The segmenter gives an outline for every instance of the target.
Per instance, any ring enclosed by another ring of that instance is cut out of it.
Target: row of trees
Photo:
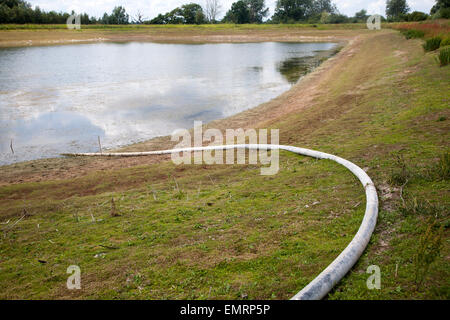
[[[425,13],[416,11],[410,13],[410,8],[406,0],[387,0],[386,7],[386,15],[389,21],[420,21],[425,20],[429,18],[439,18],[450,19],[450,0],[436,0],[436,3],[431,10],[429,15]]]
[[[37,6],[33,9],[29,3],[23,0],[0,0],[0,23],[13,23],[22,24],[26,23],[45,24],[65,24],[70,15],[74,15],[75,12],[68,13],[51,11],[49,13],[42,10]],[[115,7],[109,16],[106,12],[100,20],[85,13],[81,14],[81,24],[127,24],[131,22],[139,23],[139,21],[130,19],[130,16],[126,12],[125,8],[118,6],[120,7]]]
[[[339,13],[336,6],[329,0],[278,0],[276,6],[275,13],[266,23],[291,23],[296,22],[321,23],[365,22],[368,17],[366,10],[359,11],[354,17],[350,18]],[[184,5],[165,14],[161,14],[146,23],[151,24],[185,24],[216,23],[221,7],[218,0],[207,0],[205,10],[198,4],[192,4]],[[262,23],[269,13],[269,9],[265,6],[265,0],[238,0],[232,4],[231,8],[226,13],[221,22],[242,24],[249,23]]]
[[[22,0],[0,0],[0,23],[13,23],[22,24],[26,23],[45,24],[64,24],[71,14],[75,14],[74,12],[70,13],[57,12],[53,11],[47,12],[41,10],[38,6],[33,9],[31,5],[27,2]],[[91,17],[87,14],[81,14],[81,24],[90,24],[99,23],[100,21],[93,17]]]
[[[138,12],[135,17],[131,17],[122,6],[115,7],[111,14],[106,13],[100,18],[91,17],[87,14],[81,14],[81,24],[123,24],[134,23],[139,24],[143,23],[150,24],[192,24],[215,23],[219,22],[217,19],[221,12],[220,0],[206,0],[205,8],[195,3],[186,4],[164,14],[159,14],[155,19],[147,20],[142,13]],[[275,12],[271,18],[265,22],[270,23],[292,23],[296,22],[317,23],[353,23],[366,21],[368,17],[367,11],[363,10],[350,17],[340,14],[335,4],[330,0],[277,0]],[[72,14],[52,11],[46,12],[37,7],[33,9],[29,3],[24,0],[0,0],[0,23],[13,23],[62,24],[66,22],[68,17]],[[386,0],[386,16],[388,21],[418,21],[425,20],[431,17],[436,18],[450,18],[450,0],[437,0],[429,15],[421,12],[415,12],[409,13],[410,9],[406,0]],[[221,22],[234,23],[262,23],[269,13],[269,9],[265,6],[265,0],[238,0],[232,4],[231,9],[227,11]]]

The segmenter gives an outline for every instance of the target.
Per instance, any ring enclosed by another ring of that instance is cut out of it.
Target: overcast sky
[[[192,2],[197,3],[203,6],[206,0],[94,0],[27,0],[34,6],[38,6],[46,11],[51,10],[69,12],[73,10],[78,13],[85,12],[91,15],[99,17],[105,12],[110,13],[114,7],[119,5],[124,6],[130,15],[134,16],[139,9],[146,18],[152,18],[161,13],[165,13],[183,4]],[[365,9],[371,14],[385,14],[385,6],[386,0],[333,0],[340,12],[352,17],[355,12]],[[428,13],[436,0],[407,0],[413,11],[420,11]],[[221,16],[231,7],[231,4],[238,0],[219,0],[222,5]],[[266,4],[270,9],[270,15],[273,15],[276,0],[266,0]]]

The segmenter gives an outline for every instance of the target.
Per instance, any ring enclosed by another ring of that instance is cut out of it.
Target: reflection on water
[[[0,164],[53,156],[63,152],[97,151],[97,136],[101,137],[104,147],[111,148],[149,139],[156,136],[171,134],[175,129],[192,127],[194,119],[206,122],[232,115],[272,99],[285,91],[303,75],[317,65],[323,55],[329,54],[335,45],[330,43],[265,43],[189,45],[179,44],[129,43],[122,44],[102,43],[83,45],[0,49]],[[10,140],[13,140],[15,155],[10,150]]]

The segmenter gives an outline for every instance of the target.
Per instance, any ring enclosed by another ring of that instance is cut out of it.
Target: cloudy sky
[[[165,13],[182,4],[193,2],[204,5],[205,0],[98,0],[94,1],[90,0],[28,0],[33,6],[37,6],[47,11],[52,10],[69,12],[73,10],[76,12],[85,12],[91,15],[99,17],[105,12],[111,12],[114,7],[118,5],[124,6],[131,15],[135,15],[138,10],[142,12],[146,18],[153,18],[159,13]],[[350,16],[364,8],[371,14],[384,14],[386,0],[334,0],[340,12]],[[426,12],[428,13],[436,0],[408,0],[410,7],[414,10]],[[222,16],[231,6],[231,4],[238,0],[219,0],[222,4]],[[270,9],[270,15],[272,15],[275,7],[276,0],[265,0]]]

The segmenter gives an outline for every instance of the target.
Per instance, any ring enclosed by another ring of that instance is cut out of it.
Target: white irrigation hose
[[[317,151],[289,146],[277,145],[252,145],[228,145],[190,148],[144,152],[112,153],[93,153],[63,154],[66,156],[93,156],[116,157],[128,157],[169,154],[184,152],[223,150],[240,149],[283,150],[319,159],[326,159],[334,161],[342,165],[351,171],[360,180],[364,187],[366,192],[366,209],[363,221],[357,233],[351,242],[337,258],[317,277],[290,300],[318,300],[324,298],[332,289],[348,272],[358,260],[364,251],[368,244],[377,222],[378,212],[378,198],[375,186],[366,172],[351,162],[339,157],[329,154]]]

